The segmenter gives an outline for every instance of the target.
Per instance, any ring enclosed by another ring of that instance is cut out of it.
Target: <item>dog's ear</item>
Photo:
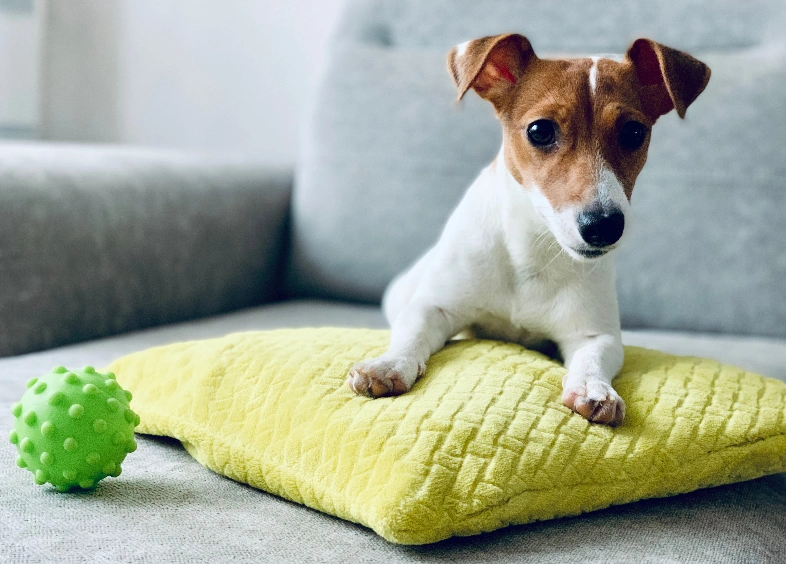
[[[505,34],[486,37],[466,42],[455,47],[447,54],[448,69],[455,82],[458,92],[458,100],[461,100],[469,88],[474,88],[477,93],[497,106],[502,96],[506,95],[524,74],[527,65],[533,60],[537,58],[527,38],[518,34]]]
[[[642,87],[640,94],[645,111],[654,120],[675,108],[680,117],[684,118],[686,109],[704,90],[710,78],[711,71],[704,63],[685,53],[660,44],[648,39],[637,39],[627,51],[626,57],[633,65]]]

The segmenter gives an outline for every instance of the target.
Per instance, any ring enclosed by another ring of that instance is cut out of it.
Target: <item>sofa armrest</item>
[[[273,173],[241,161],[165,152],[115,147],[12,143],[0,145],[0,356],[7,356],[255,305],[271,299],[276,294],[290,201],[291,173]]]

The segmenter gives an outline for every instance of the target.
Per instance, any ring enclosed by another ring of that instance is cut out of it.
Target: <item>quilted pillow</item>
[[[616,429],[589,423],[560,404],[560,387],[565,368],[548,358],[514,344],[480,340],[453,341],[431,358],[427,371],[408,394],[395,398],[371,399],[354,395],[345,384],[346,372],[355,361],[384,352],[390,335],[387,331],[330,328],[238,333],[223,338],[164,346],[126,356],[109,367],[122,385],[134,393],[133,407],[142,419],[138,432],[175,437],[203,465],[230,478],[368,527],[393,543],[418,544],[434,542],[455,535],[471,535],[509,525],[577,514],[648,497],[666,496],[786,470],[786,384],[713,361],[627,347],[625,365],[614,385],[627,404],[626,423]]]

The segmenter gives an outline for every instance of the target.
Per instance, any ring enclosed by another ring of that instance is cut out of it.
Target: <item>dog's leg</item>
[[[406,305],[396,318],[392,328],[390,347],[382,356],[362,361],[354,365],[349,372],[348,384],[352,390],[359,394],[377,397],[403,394],[409,390],[419,376],[424,373],[427,361],[432,354],[442,348],[447,340],[462,329],[462,321],[455,315],[441,308],[419,302],[415,300]]]
[[[620,338],[609,334],[604,334],[591,337],[560,343],[568,371],[563,380],[563,393],[562,398],[564,405],[591,421],[616,426],[622,423],[625,412],[625,403],[612,387],[611,382],[623,365],[624,351]]]
[[[382,308],[389,325],[393,326],[397,317],[410,301],[415,293],[428,267],[430,258],[433,253],[433,249],[421,257],[411,268],[397,276],[387,287],[383,296],[382,304]]]

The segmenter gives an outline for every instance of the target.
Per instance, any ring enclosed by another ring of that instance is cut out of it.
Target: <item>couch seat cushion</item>
[[[369,529],[340,520],[212,473],[195,463],[178,441],[138,434],[139,451],[125,461],[122,476],[102,482],[94,494],[63,496],[29,483],[29,477],[14,465],[16,450],[9,444],[0,450],[0,542],[11,558],[20,561],[63,561],[66,554],[74,554],[72,560],[103,561],[110,555],[141,554],[160,562],[188,561],[218,564],[249,560],[299,563],[362,560],[400,564],[427,560],[475,563],[481,561],[508,562],[547,561],[553,564],[572,564],[592,557],[622,564],[700,562],[735,564],[743,561],[773,563],[786,551],[786,473],[663,499],[652,499],[593,512],[576,519],[559,519],[499,530],[479,537],[455,537],[437,544],[409,547],[389,543]],[[13,424],[10,407],[24,392],[26,379],[42,374],[58,364],[104,366],[122,355],[160,344],[219,336],[235,331],[326,325],[384,328],[384,320],[377,307],[325,302],[301,301],[274,304],[229,314],[0,360],[0,430],[6,434]],[[625,333],[626,342],[675,352],[716,358],[751,370],[786,379],[786,342],[774,340],[668,333]],[[79,552],[73,553],[73,525],[79,523]]]

